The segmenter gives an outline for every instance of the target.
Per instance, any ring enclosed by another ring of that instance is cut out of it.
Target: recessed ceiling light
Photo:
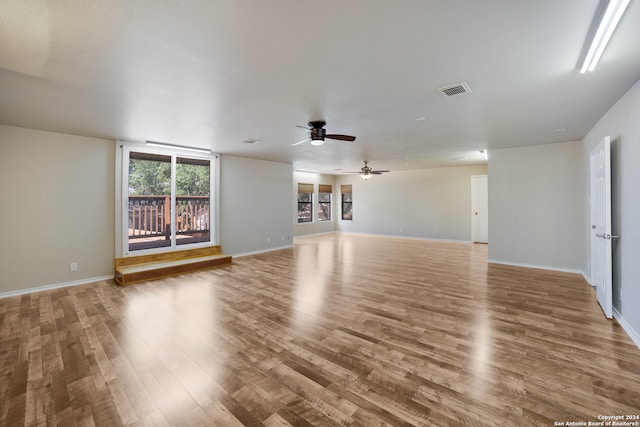
[[[566,131],[566,128],[558,128],[554,129],[554,132],[562,132]]]
[[[416,120],[414,121],[425,121],[426,119],[426,117],[419,117],[414,119]]]
[[[337,168],[333,169],[335,171],[340,172],[338,171],[343,171],[343,169],[341,168]]]
[[[261,140],[253,138],[248,138],[244,140],[241,142],[248,144],[250,144],[259,143]]]

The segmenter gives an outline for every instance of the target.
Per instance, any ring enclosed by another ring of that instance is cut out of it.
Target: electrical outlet
[[[76,262],[72,262],[69,264],[69,268],[71,272],[75,272],[78,271],[78,263]]]
[[[283,234],[281,237],[282,242],[283,240],[284,242],[285,237]]]
[[[266,243],[270,243],[271,239],[270,237],[267,237],[266,241],[268,242]]]

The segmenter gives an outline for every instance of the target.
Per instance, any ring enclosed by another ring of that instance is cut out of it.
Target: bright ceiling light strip
[[[593,39],[580,72],[584,73],[588,71],[590,72],[594,70],[609,41],[630,1],[631,0],[610,0],[596,33]]]
[[[146,141],[146,145],[155,147],[166,148],[176,149],[181,150],[194,152],[210,154],[212,150],[202,148],[186,146],[179,145],[167,143],[152,141]]]

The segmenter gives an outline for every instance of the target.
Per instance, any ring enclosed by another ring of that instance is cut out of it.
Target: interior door
[[[487,175],[471,176],[471,187],[472,223],[472,241],[475,243],[488,243],[488,179]]]
[[[591,224],[591,284],[596,287],[597,299],[606,317],[612,318],[612,257],[611,224],[611,181],[610,158],[610,139],[607,135],[598,145],[594,147],[590,154],[590,176]]]

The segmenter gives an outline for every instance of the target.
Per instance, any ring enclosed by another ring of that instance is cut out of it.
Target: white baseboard
[[[640,334],[631,326],[617,309],[613,306],[613,313],[615,318],[625,331],[637,347],[640,349]]]
[[[284,249],[288,249],[293,248],[293,245],[285,245],[287,246],[282,246],[263,249],[254,251],[244,252],[245,253],[232,254],[233,259],[234,258],[238,258],[253,255],[270,252]]]
[[[584,272],[580,270],[574,269],[569,269],[550,266],[538,265],[523,263],[504,261],[499,260],[487,259],[488,263],[499,264],[513,266],[528,268],[540,269],[561,272],[577,274],[584,276]]]
[[[113,275],[108,276],[102,276],[90,278],[82,279],[75,281],[67,282],[36,287],[23,289],[1,293],[0,294],[0,298],[4,298],[44,291],[67,287],[87,284],[101,281],[113,279]]]
[[[420,237],[404,235],[399,235],[377,234],[360,232],[346,231],[338,231],[338,233],[347,234],[351,234],[355,235],[376,237],[389,238],[406,239],[415,240],[428,241],[448,243],[464,243],[469,244],[474,243],[469,240],[444,239],[425,237]]]

